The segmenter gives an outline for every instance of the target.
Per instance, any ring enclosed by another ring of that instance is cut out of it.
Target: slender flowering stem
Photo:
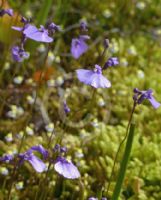
[[[35,196],[35,200],[37,200],[38,195],[41,191],[42,190],[42,193],[40,197],[39,195],[39,198],[40,200],[44,198],[45,200],[46,196],[47,190],[46,192],[47,188],[44,193],[44,189],[43,191],[42,188],[42,183],[45,185],[47,181],[47,178],[49,173],[50,167],[51,169],[52,162],[50,161],[46,172],[45,177],[44,179],[39,181],[39,184],[38,189]],[[55,133],[55,131],[53,130],[49,138],[49,140],[47,146],[47,150],[49,150],[51,145],[53,136]]]
[[[87,111],[90,111],[92,108],[94,104],[95,100],[96,93],[96,89],[94,88],[93,88],[91,100],[89,102],[87,109]]]
[[[37,200],[38,194],[39,196],[39,191],[41,191],[41,188],[42,182],[43,181],[39,180],[38,189],[35,195],[35,200]],[[33,107],[32,111],[33,113],[33,110],[36,104],[36,99],[37,101],[39,87],[36,87],[36,92],[34,101],[33,105],[32,109]],[[50,48],[50,44],[48,44],[48,46],[46,54],[43,65],[45,65],[48,57],[48,55]],[[52,138],[54,131],[53,131],[49,139],[49,140],[47,147],[47,151],[49,149],[52,139]],[[38,83],[40,83],[43,77],[43,70],[41,70],[41,72]],[[49,165],[46,174],[49,170],[50,163]]]
[[[128,135],[129,128],[131,124],[134,112],[137,104],[136,103],[135,101],[133,105],[133,106],[129,120],[128,125],[126,131],[126,133],[118,148],[114,161],[114,162],[111,173],[108,186],[107,189],[107,195],[111,184],[112,178],[114,172],[115,166],[117,159],[119,153],[124,142],[125,142]]]
[[[106,51],[108,48],[109,47],[105,46],[101,55],[97,58],[97,62],[95,63],[101,63],[104,56],[106,52]]]
[[[45,185],[46,184],[49,173],[49,171],[52,165],[52,162],[50,161],[45,175],[44,182],[43,180],[41,183],[43,182],[44,186],[45,189],[43,191],[42,189],[42,194],[39,199],[42,200],[46,200],[46,196],[48,191],[48,187],[47,189],[46,187]]]
[[[129,132],[127,140],[126,146],[123,157],[121,163],[120,170],[119,172],[117,181],[115,187],[112,198],[112,200],[118,200],[121,189],[125,175],[129,159],[132,147],[134,136],[135,124],[131,123]]]
[[[46,172],[44,180],[42,182],[46,185],[48,174],[49,176],[49,171],[52,166],[52,161],[50,160],[47,171]],[[40,200],[46,200],[46,196],[48,192],[48,188],[45,189],[44,187],[44,191],[43,189],[44,193],[42,191],[42,194],[40,198]],[[53,138],[54,131],[53,131],[49,139],[49,140],[48,144],[47,149],[50,149],[50,147],[52,140],[52,136]],[[57,141],[56,143],[58,143]],[[58,139],[59,141],[59,138]]]

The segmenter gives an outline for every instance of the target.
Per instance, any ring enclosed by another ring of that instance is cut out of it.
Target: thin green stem
[[[119,172],[117,181],[115,187],[112,198],[112,200],[118,200],[119,196],[122,186],[126,171],[128,163],[130,156],[131,151],[134,137],[135,125],[136,124],[131,123],[129,133],[127,140],[127,141],[124,153],[123,158],[121,162],[120,170]]]
[[[110,188],[111,183],[113,174],[114,174],[115,165],[117,160],[118,155],[124,142],[125,142],[128,135],[128,131],[131,124],[133,115],[136,107],[136,103],[134,102],[133,106],[129,120],[128,125],[126,131],[126,133],[123,139],[120,144],[116,153],[116,155],[114,161],[114,162],[111,173],[108,186],[107,189],[107,195]]]
[[[102,61],[107,49],[107,47],[105,46],[102,53],[97,59],[96,63],[100,64],[98,63],[100,63],[101,66]]]
[[[46,188],[47,179],[50,169],[52,165],[52,163],[50,160],[48,167],[48,169],[47,169],[43,183],[44,184],[46,189],[42,190],[42,193],[39,199],[42,200],[46,200],[46,197],[48,192],[48,188]]]

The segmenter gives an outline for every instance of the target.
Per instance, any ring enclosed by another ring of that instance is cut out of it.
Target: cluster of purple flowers
[[[108,59],[103,68],[97,64],[95,64],[95,68],[93,70],[81,69],[76,70],[77,76],[80,82],[85,83],[83,84],[89,85],[95,88],[107,88],[111,87],[111,82],[102,75],[102,70],[104,70],[111,66],[115,66],[119,64],[119,62],[117,58],[116,57],[112,57]],[[88,45],[84,41],[91,38],[87,35],[80,35],[79,38],[72,39],[71,51],[72,55],[75,59],[77,59],[84,53],[88,50]],[[88,32],[87,25],[85,22],[81,22],[80,27],[82,32]],[[105,48],[108,48],[109,46],[109,40],[105,39],[106,43]]]
[[[86,43],[86,39],[87,40],[91,38],[87,35],[83,33],[86,33],[88,31],[87,27],[87,23],[83,21],[80,24],[80,29],[82,33],[78,38],[74,38],[72,39],[71,48],[71,53],[74,58],[77,59],[88,50],[89,47],[88,46]]]
[[[30,20],[25,19],[27,18],[22,17],[21,20],[22,24],[23,22],[23,27],[18,27],[12,26],[12,29],[18,31],[22,33],[22,35],[20,47],[18,46],[14,46],[12,49],[12,56],[14,60],[18,62],[22,62],[25,59],[29,58],[29,53],[25,52],[24,47],[24,45],[27,39],[31,39],[37,42],[52,43],[54,39],[52,37],[55,32],[60,30],[60,27],[53,23],[53,22],[49,24],[46,28],[42,25],[40,25],[40,28],[38,28],[35,26],[30,24]]]
[[[155,98],[153,96],[153,91],[151,89],[145,90],[142,91],[137,88],[135,88],[133,92],[134,92],[134,94],[133,98],[135,103],[137,104],[141,104],[144,100],[148,100],[155,109],[158,109],[156,108],[160,107],[161,104],[155,100]]]
[[[54,153],[58,153],[59,154],[56,159],[57,160],[52,160],[52,157],[51,159],[49,153],[42,145],[38,145],[32,147],[25,152],[17,155],[18,161],[18,166],[20,166],[26,161],[28,161],[37,172],[40,173],[44,172],[47,168],[45,163],[38,157],[32,152],[36,151],[38,152],[43,156],[43,160],[48,160],[54,164],[54,168],[56,172],[57,172],[64,177],[68,179],[75,179],[80,177],[80,174],[77,168],[72,162],[67,160],[63,155],[62,157],[62,153],[66,152],[66,148],[64,147],[60,147],[60,145],[56,145],[53,151]],[[14,163],[14,156],[12,155],[5,155],[2,157],[0,157],[0,162]]]

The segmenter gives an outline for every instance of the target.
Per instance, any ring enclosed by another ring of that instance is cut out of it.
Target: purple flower
[[[10,16],[13,16],[13,10],[11,9],[3,9],[1,10],[0,11],[0,17],[4,16],[6,14]]]
[[[109,67],[114,66],[119,64],[118,58],[116,57],[113,57],[109,58],[107,62],[105,64],[103,68],[103,69],[107,69]]]
[[[55,170],[64,177],[68,179],[76,179],[80,177],[80,174],[77,168],[73,163],[68,161],[63,157],[58,157],[54,165]]]
[[[13,46],[15,47],[12,47],[12,56],[14,61],[21,62],[25,59],[28,59],[29,57],[29,53],[24,51],[25,50],[17,46]]]
[[[70,111],[70,109],[67,104],[65,100],[63,103],[64,111],[67,115]]]
[[[60,149],[60,153],[66,153],[67,152],[67,148],[65,147],[61,147]]]
[[[4,157],[0,157],[0,161],[3,162],[9,162],[13,160],[13,155],[8,155],[10,154],[6,155],[2,156]]]
[[[20,20],[23,21],[24,25],[24,27],[20,27],[12,26],[12,30],[13,28],[14,30],[22,32],[26,38],[29,38],[35,41],[49,43],[53,41],[53,37],[52,39],[49,35],[48,29],[45,29],[44,26],[41,25],[39,30],[36,26],[32,25],[29,24],[30,21],[24,18]]]
[[[83,31],[87,32],[88,31],[87,27],[87,23],[84,21],[83,20],[80,24],[80,28],[82,32]]]
[[[53,38],[49,37],[49,35],[47,34],[49,34],[47,29],[44,28],[44,26],[40,26],[40,29],[38,29],[34,26],[32,25],[28,25],[23,31],[23,32],[27,38],[29,38],[36,41],[41,42],[49,43],[53,41]]]
[[[80,69],[76,70],[77,76],[80,82],[83,82],[85,84],[90,85],[95,88],[107,88],[111,87],[111,85],[110,81],[105,78],[102,74],[102,68],[98,65],[96,63],[94,70],[90,70]]]
[[[56,31],[60,31],[61,30],[60,26],[59,26],[52,22],[52,24],[51,22],[48,26],[48,30],[52,32],[53,33]]]
[[[53,149],[54,152],[62,153],[66,153],[67,152],[67,148],[66,147],[62,147],[58,144],[57,143]]]
[[[22,154],[19,154],[19,158],[20,158],[19,164],[23,164],[24,161],[28,161],[36,171],[40,173],[44,171],[45,171],[46,167],[46,166],[43,161],[36,156],[32,153],[32,150],[29,150],[24,153]]]
[[[41,145],[36,145],[38,146],[34,146],[30,148],[30,150],[35,151],[36,151],[42,154],[44,159],[47,159],[49,154],[47,150]]]
[[[133,98],[136,103],[139,104],[140,104],[146,99],[150,102],[152,106],[156,109],[161,105],[159,102],[157,102],[153,96],[153,91],[151,89],[140,91],[139,89],[135,88],[134,90],[134,94]]]
[[[77,59],[84,53],[88,50],[88,46],[85,42],[85,40],[89,39],[89,36],[85,35],[82,35],[78,38],[76,38],[72,39],[71,49],[71,53],[74,58]]]
[[[54,152],[60,152],[60,150],[61,146],[58,144],[57,143],[53,149]]]

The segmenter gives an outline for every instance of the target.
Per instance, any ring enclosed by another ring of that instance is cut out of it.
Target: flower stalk
[[[125,176],[128,163],[130,156],[131,151],[134,137],[135,128],[135,124],[133,123],[131,123],[128,136],[126,145],[122,161],[121,162],[120,170],[119,172],[117,181],[115,187],[112,198],[112,200],[117,200],[119,197],[120,192],[122,187],[123,181]]]

